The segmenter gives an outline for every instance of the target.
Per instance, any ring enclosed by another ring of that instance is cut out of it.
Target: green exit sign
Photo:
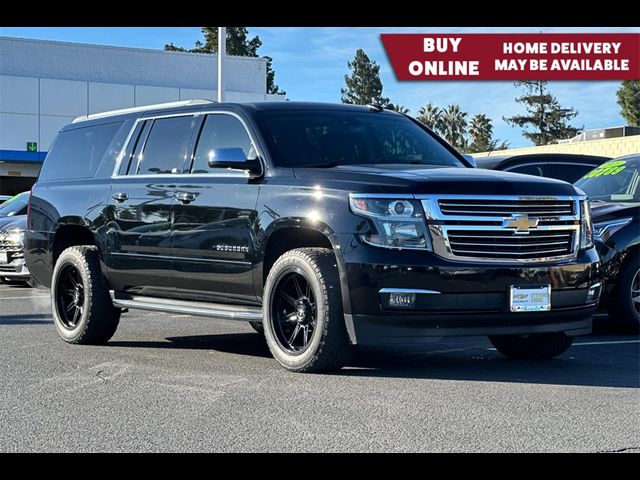
[[[38,150],[37,146],[37,142],[27,142],[27,151],[30,152],[37,152]]]

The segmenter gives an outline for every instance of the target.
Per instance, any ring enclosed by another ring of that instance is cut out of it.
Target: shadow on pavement
[[[341,376],[393,378],[413,378],[502,382],[636,388],[640,387],[640,344],[634,343],[575,345],[566,353],[557,359],[539,362],[509,361],[493,350],[488,350],[491,346],[485,338],[468,338],[457,341],[438,342],[417,350],[370,350],[362,352],[344,369],[335,374]],[[171,337],[163,341],[110,341],[107,346],[201,350],[212,350],[227,353],[267,358],[271,357],[263,337],[255,333],[230,334]],[[626,341],[638,339],[632,336],[619,336],[597,337],[585,336],[576,342]]]
[[[18,314],[0,315],[0,325],[35,325],[48,324],[53,323],[52,317],[50,313],[44,313],[42,314]]]

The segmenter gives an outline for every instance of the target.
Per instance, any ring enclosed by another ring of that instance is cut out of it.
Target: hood
[[[371,165],[347,165],[330,168],[295,168],[294,173],[298,178],[330,182],[345,182],[344,188],[375,193],[454,194],[458,193],[468,195],[577,195],[576,191],[571,184],[559,180],[507,172],[470,168],[436,168],[419,165],[373,164]]]
[[[4,233],[9,231],[16,230],[26,230],[27,224],[27,215],[19,215],[17,216],[0,217],[0,232]]]
[[[640,203],[636,202],[633,203],[629,202],[592,202],[591,207],[592,219],[594,223],[598,223],[619,218],[629,217],[636,218],[640,217]]]

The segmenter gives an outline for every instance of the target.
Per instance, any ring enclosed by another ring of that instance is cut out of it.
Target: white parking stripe
[[[621,344],[640,343],[640,340],[628,340],[624,341],[613,341],[591,342],[584,342],[576,343],[572,344],[575,346],[586,345],[600,345]]]
[[[51,296],[47,295],[38,295],[36,296],[29,296],[9,297],[0,297],[0,299],[5,300],[27,299],[36,298],[48,298]]]

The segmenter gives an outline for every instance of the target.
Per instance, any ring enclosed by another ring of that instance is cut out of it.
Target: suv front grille
[[[0,251],[13,252],[19,252],[22,250],[22,246],[20,244],[3,240],[1,241],[0,242]]]
[[[574,197],[460,196],[421,197],[432,239],[434,252],[441,257],[453,260],[464,260],[476,262],[491,262],[512,263],[553,261],[574,258],[578,249],[580,221],[579,197]]]

